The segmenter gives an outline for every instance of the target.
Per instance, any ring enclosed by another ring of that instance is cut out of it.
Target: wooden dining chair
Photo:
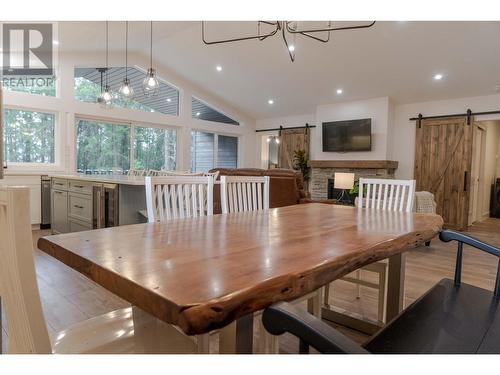
[[[2,298],[8,323],[8,353],[75,353],[193,353],[197,351],[195,342],[175,328],[134,307],[117,310],[79,323],[61,332],[49,335],[42,308],[36,277],[32,239],[30,214],[29,191],[28,187],[0,187],[0,262],[0,283],[2,287]]]
[[[269,209],[269,199],[270,177],[266,176],[261,177],[257,176],[221,176],[221,191],[222,213],[226,214],[240,212],[267,210]],[[278,337],[269,334],[262,325],[262,320],[259,312],[259,326],[258,330],[259,334],[258,349],[259,353],[274,354],[279,353],[279,344]],[[316,316],[321,316],[321,312],[322,288],[293,301],[293,303],[300,303],[307,300],[308,306],[308,310]]]
[[[146,177],[145,182],[147,211],[148,223],[160,222],[162,223],[172,220],[213,215],[213,189],[214,181],[212,176],[168,176],[166,177]],[[205,334],[196,336],[199,353],[209,353],[209,334]]]
[[[279,335],[288,332],[300,339],[300,353],[308,353],[310,345],[321,353],[361,354],[365,353],[392,354],[500,354],[500,249],[462,233],[449,230],[442,230],[439,237],[442,242],[457,242],[457,248],[454,279],[444,278],[427,291],[362,345],[356,343],[331,326],[295,306],[281,302],[267,308],[263,314],[264,327],[274,335]],[[493,292],[461,281],[464,244],[499,259]]]
[[[214,182],[211,176],[169,176],[165,177],[145,177],[146,199],[148,222],[164,222],[170,220],[203,216],[209,216],[213,215],[213,188]]]
[[[358,209],[373,210],[384,210],[400,212],[412,212],[415,193],[415,180],[403,180],[367,178],[359,178],[359,194],[357,202]],[[385,322],[385,311],[387,288],[387,276],[388,264],[386,260],[367,265],[354,272],[354,276],[351,274],[340,279],[357,285],[357,297],[360,298],[360,287],[363,286],[378,290],[378,318],[379,322]],[[377,274],[377,283],[361,279],[362,271],[369,271]],[[330,284],[325,287],[325,303],[328,304],[329,300]]]

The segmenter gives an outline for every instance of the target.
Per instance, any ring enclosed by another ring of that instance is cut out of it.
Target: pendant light
[[[129,79],[128,78],[128,21],[126,21],[126,36],[125,40],[126,44],[125,53],[125,77],[123,81],[119,91],[121,95],[125,100],[129,100],[133,97],[134,93],[134,91]]]
[[[153,33],[152,31],[153,27],[153,23],[151,20],[150,27],[150,67],[148,70],[143,82],[143,92],[146,97],[158,95],[160,86],[156,74],[155,70],[153,68],[153,52],[152,48],[153,40]]]
[[[109,69],[108,62],[108,52],[109,54],[108,45],[108,21],[106,21],[106,67],[104,72],[105,74],[105,83],[104,87],[101,87],[101,93],[99,96],[97,101],[105,108],[111,108],[113,104],[112,101],[112,95],[111,90],[108,84],[108,73]]]

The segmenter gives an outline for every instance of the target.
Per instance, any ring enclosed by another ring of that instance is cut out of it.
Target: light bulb
[[[280,142],[279,138],[275,138],[275,143],[277,144],[281,143]]]
[[[130,99],[134,94],[133,88],[132,87],[128,78],[125,78],[123,81],[122,86],[121,86],[119,91],[122,96],[126,99]]]
[[[290,45],[288,48],[290,52],[294,52],[295,50],[295,46],[294,45]]]
[[[97,100],[97,102],[103,106],[105,108],[111,108],[113,105],[112,99],[113,99],[110,88],[109,86],[105,86],[103,90],[99,96]]]
[[[103,94],[103,99],[107,102],[111,100],[111,94],[107,91],[106,90]]]
[[[155,70],[153,68],[149,68],[146,76],[143,82],[143,87],[144,95],[149,96],[154,96],[158,95],[160,87],[159,81],[158,80],[156,76]]]
[[[269,137],[266,139],[267,143],[270,143],[271,139],[271,137]]]
[[[157,83],[154,77],[149,77],[149,78],[147,83],[149,87],[155,87]]]
[[[200,112],[198,112],[197,111],[196,116],[200,116]]]

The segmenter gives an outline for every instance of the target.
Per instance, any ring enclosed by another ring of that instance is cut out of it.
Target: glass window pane
[[[168,170],[175,170],[176,166],[176,140],[177,132],[172,129],[158,128],[135,126],[134,129],[134,169],[141,169]]]
[[[130,152],[130,126],[81,119],[77,121],[77,171],[80,173],[110,173],[113,171],[125,171],[129,169],[130,162],[129,158]]]
[[[239,125],[239,122],[227,116],[209,105],[198,99],[192,96],[192,118],[216,122],[224,123],[234,125]]]
[[[226,168],[237,168],[238,156],[238,137],[226,136],[218,135],[217,167]]]
[[[214,167],[214,134],[196,131],[193,131],[192,134],[191,154],[192,156],[192,172],[207,172]]]
[[[12,109],[4,109],[4,157],[7,162],[16,163],[55,163],[55,154],[54,143],[55,119],[55,115],[46,113]]]
[[[179,102],[179,93],[177,88],[168,84],[164,81],[160,79],[160,90],[158,96],[147,97],[143,95],[142,84],[145,73],[138,69],[129,66],[127,76],[134,91],[134,97],[130,100],[123,99],[119,94],[119,89],[125,76],[125,67],[111,67],[108,71],[108,85],[110,86],[113,98],[113,105],[120,108],[128,108],[148,112],[158,112],[178,116]],[[96,103],[101,90],[101,73],[95,68],[75,68],[74,75],[75,99],[81,101]]]
[[[37,77],[39,78],[31,77],[10,77],[4,76],[2,80],[2,86],[4,90],[11,91],[23,92],[27,93],[40,95],[45,96],[56,96],[56,82],[55,77]]]

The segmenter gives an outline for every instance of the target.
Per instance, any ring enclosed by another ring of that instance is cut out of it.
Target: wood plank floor
[[[44,253],[36,248],[35,255],[37,277],[44,311],[49,331],[55,332],[65,329],[73,324],[130,305],[125,301]],[[405,284],[405,301],[406,305],[412,302],[442,278],[453,276],[456,245],[442,243],[437,239],[432,242],[430,247],[423,247],[410,251],[407,256],[407,262]],[[356,287],[352,284],[338,280],[332,289],[330,304],[372,319],[377,318],[377,295],[375,290],[362,287],[360,299],[356,298]],[[498,261],[495,257],[466,247],[464,255],[463,281],[488,289],[493,290]],[[500,219],[489,219],[470,226],[468,233],[487,242],[500,247]],[[280,341],[280,353],[297,353],[298,343],[292,336],[285,336]],[[8,341],[8,322],[3,314],[3,351],[5,351]],[[343,332],[360,342],[366,339],[366,335],[344,328]],[[49,231],[33,231],[33,240],[35,245],[40,236],[47,235]],[[212,350],[216,351],[217,339],[214,335],[211,345]],[[371,274],[364,271],[363,277],[370,280]]]

